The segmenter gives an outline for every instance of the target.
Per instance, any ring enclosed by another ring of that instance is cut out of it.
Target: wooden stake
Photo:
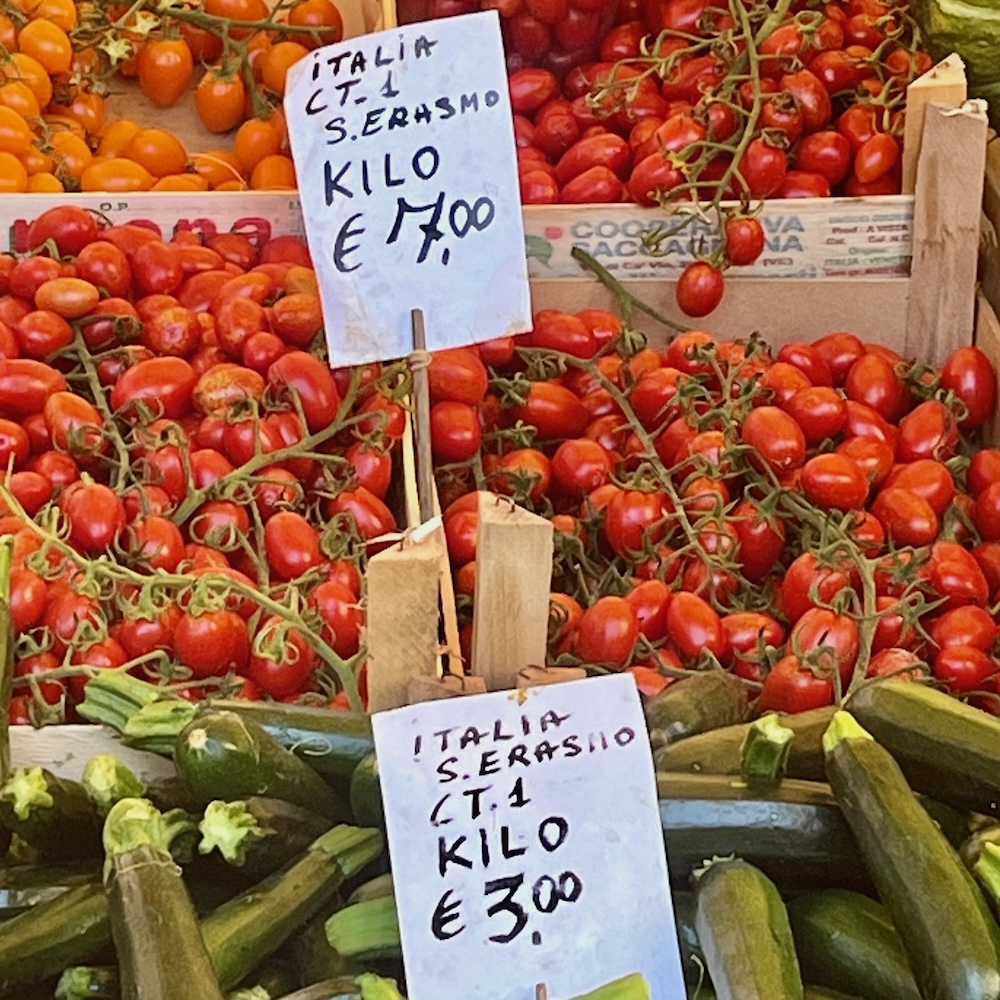
[[[412,677],[437,678],[440,563],[445,546],[444,532],[439,518],[422,525],[400,543],[373,556],[366,571],[367,598],[366,641],[368,652],[368,675],[369,709],[372,713],[409,704],[408,685]]]
[[[410,358],[414,387],[414,405],[416,416],[416,439],[417,447],[416,460],[417,482],[421,521],[428,522],[434,515],[434,485],[430,422],[430,404],[428,367],[430,359],[426,349],[426,338],[423,312],[414,308],[411,312],[414,351]]]
[[[485,681],[481,678],[460,676],[454,673],[446,673],[439,678],[411,677],[408,684],[408,704],[486,693]]]
[[[547,667],[529,666],[518,672],[516,687],[520,689],[531,687],[544,686],[583,679],[588,675],[585,669],[578,667]]]
[[[942,108],[934,104],[927,106],[917,181],[913,226],[913,254],[908,294],[905,355],[940,363],[956,343],[971,344],[973,335],[976,282],[986,152],[987,122],[983,102],[970,101],[960,109]]]
[[[926,108],[932,103],[947,108],[958,108],[967,100],[967,83],[964,64],[959,55],[951,54],[908,86],[907,90],[902,172],[902,194],[915,194],[918,163],[923,141]]]
[[[482,491],[479,496],[479,530],[477,547],[472,664],[472,674],[484,677],[490,691],[516,687],[519,670],[545,662],[553,549],[553,528],[551,522],[516,506],[512,501]]]

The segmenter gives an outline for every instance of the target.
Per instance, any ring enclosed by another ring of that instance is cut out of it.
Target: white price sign
[[[684,1000],[684,992],[652,761],[640,702],[632,676],[618,675],[521,690],[430,702],[375,714],[373,721],[410,1000],[534,1000],[536,986],[543,983],[551,1000],[569,1000],[625,975],[645,976],[652,1000]]]
[[[284,103],[308,241],[317,270],[332,364],[357,364],[403,356],[412,350],[411,309],[424,310],[429,350],[467,344],[531,328],[530,302],[512,120],[498,14],[488,11],[393,29],[316,50],[291,69]]]

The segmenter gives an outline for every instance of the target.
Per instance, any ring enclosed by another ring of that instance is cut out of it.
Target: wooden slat
[[[791,341],[810,340],[828,332],[851,331],[866,339],[876,339],[903,349],[906,341],[906,305],[909,282],[906,278],[832,279],[739,278],[727,278],[727,287],[720,307],[708,317],[694,321],[681,315],[674,299],[675,282],[623,282],[626,288],[673,320],[726,337],[745,337],[757,331],[776,347]],[[587,308],[616,309],[614,295],[596,280],[582,278],[532,282],[533,309],[554,308],[572,312]],[[673,332],[637,311],[635,324],[648,335],[652,346],[663,347]]]
[[[482,492],[479,498],[479,530],[477,546],[477,576],[475,592],[472,673],[485,679],[490,691],[516,687],[519,670],[532,666],[544,666],[545,662],[553,552],[553,527],[551,522],[490,493]]]
[[[955,347],[973,339],[977,260],[980,235],[987,126],[986,116],[975,101],[956,111],[932,105],[927,107],[923,143],[918,169],[914,226],[914,240],[907,314],[906,355],[940,362]]]
[[[443,528],[437,519],[415,530],[405,540],[371,557],[366,572],[367,603],[365,637],[368,654],[368,673],[369,711],[374,712],[408,705],[408,685],[412,677],[436,678],[438,674],[438,611],[440,566],[445,544]]]
[[[957,54],[952,54],[908,86],[907,93],[903,156],[902,191],[905,195],[916,191],[917,168],[922,147],[926,108],[931,104],[949,108],[958,108],[967,100],[967,82],[963,62]]]

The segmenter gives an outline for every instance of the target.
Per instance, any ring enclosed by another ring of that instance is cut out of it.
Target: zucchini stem
[[[822,738],[823,749],[825,754],[830,754],[843,740],[855,740],[862,739],[873,740],[872,736],[848,713],[844,711],[837,711]]]
[[[995,908],[1000,907],[1000,847],[991,843],[985,843],[980,857],[973,867],[973,873],[989,897]]]
[[[27,820],[34,811],[41,808],[50,808],[55,804],[43,768],[39,767],[29,768],[17,768],[0,790],[0,799],[11,803],[14,812],[18,819]]]
[[[264,836],[257,819],[249,812],[245,801],[225,802],[217,799],[206,806],[199,828],[202,837],[198,849],[200,854],[208,854],[217,848],[228,863],[241,867],[246,861],[247,847]]]
[[[335,951],[344,958],[363,960],[398,957],[401,953],[400,932],[394,894],[350,905],[334,913],[326,922],[325,929],[328,942]]]
[[[746,734],[741,751],[741,770],[744,778],[749,784],[772,785],[780,782],[784,775],[794,732],[780,722],[777,713],[768,713],[754,722]]]

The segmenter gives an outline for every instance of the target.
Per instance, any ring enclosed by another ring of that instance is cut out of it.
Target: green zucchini
[[[15,769],[0,790],[0,821],[46,859],[67,861],[101,856],[100,818],[84,787],[78,782],[59,777],[40,767]]]
[[[363,967],[340,955],[330,945],[326,937],[325,923],[330,914],[343,906],[343,901],[338,898],[333,905],[329,904],[290,937],[279,953],[289,959],[299,970],[302,981],[307,983],[353,975],[363,971]]]
[[[58,888],[70,888],[81,885],[101,883],[101,868],[98,859],[86,859],[81,861],[68,862],[59,864],[51,863],[23,864],[7,866],[0,865],[0,891],[5,891]]]
[[[121,996],[119,973],[117,967],[91,966],[76,966],[65,969],[56,986],[55,996],[56,1000],[118,1000]]]
[[[916,799],[894,758],[847,712],[837,712],[824,739],[828,776],[880,895],[895,925],[924,1000],[998,1000],[1000,996],[1000,932],[978,887],[947,840]],[[889,687],[914,687],[910,684],[885,684]]]
[[[166,812],[176,809],[181,809],[189,813],[194,813],[200,810],[203,804],[197,801],[188,788],[182,776],[176,773],[169,776],[156,779],[148,783],[144,797],[150,801],[162,812]]]
[[[206,805],[199,827],[201,838],[198,849],[203,856],[217,850],[228,863],[241,869],[245,873],[261,878],[271,874],[301,854],[320,835],[330,829],[330,821],[314,813],[282,800],[254,796],[243,800],[228,802],[217,800]]]
[[[743,722],[748,714],[748,698],[745,686],[737,677],[720,669],[695,672],[669,685],[647,702],[644,711],[651,742],[654,748],[674,743],[704,732]]]
[[[939,690],[921,684],[880,682],[863,686],[850,696],[845,707],[874,738],[892,754],[912,788],[957,807],[985,814],[1000,815],[1000,720],[985,712],[963,703]]]
[[[803,1000],[804,990],[786,908],[774,884],[758,869],[742,860],[733,858],[715,858],[697,872],[695,887],[697,902],[696,925],[709,976],[720,1000]]]
[[[362,825],[384,828],[385,824],[381,793],[381,787],[376,756],[373,751],[359,762],[352,773],[350,783],[350,804],[356,822]]]
[[[657,771],[708,773],[740,775],[742,768],[742,747],[752,723],[747,722],[711,730],[659,748],[654,752],[654,763]],[[794,734],[786,764],[786,776],[802,780],[825,781],[821,739],[836,709],[831,706],[795,714],[779,714],[778,719],[782,725],[792,730]]]
[[[90,758],[85,766],[81,779],[82,785],[101,816],[106,816],[112,806],[123,798],[135,798],[142,797],[146,791],[145,785],[128,766],[110,754],[98,754]]]
[[[677,887],[685,887],[693,871],[708,857],[738,854],[787,889],[834,885],[865,888],[871,883],[830,786],[824,784],[786,779],[767,791],[751,789],[741,780],[725,776],[657,773],[657,781],[661,822],[664,832],[671,880]]]
[[[169,837],[159,811],[146,800],[125,798],[113,805],[104,824],[103,838],[107,859],[105,876],[115,948],[118,958],[122,1000],[225,1000],[205,945],[197,916],[180,871],[169,853]]]
[[[3,924],[0,934],[0,996],[20,996],[25,986],[58,976],[66,967],[90,961],[99,961],[111,953],[112,936],[109,910],[104,888],[100,883],[72,887],[54,899],[44,902]]]
[[[175,762],[192,794],[204,804],[214,800],[264,796],[278,798],[310,810],[336,823],[349,817],[349,807],[318,774],[254,722],[230,712],[208,711],[200,715],[181,732],[175,748]]]
[[[400,932],[394,894],[371,899],[345,907],[332,914],[326,922],[327,939],[331,947],[344,958],[364,962],[376,960],[397,958],[401,956]]]
[[[334,899],[342,882],[358,873],[382,853],[385,841],[379,831],[339,825],[323,835],[293,863],[211,913],[202,921],[202,933],[223,989],[233,989],[263,960],[279,948],[292,932]]]
[[[855,993],[869,1000],[921,1000],[919,991],[897,931],[884,907],[864,895],[847,890],[827,889],[804,894],[788,903],[789,916],[803,975],[810,982]]]
[[[348,781],[357,766],[374,748],[370,717],[362,712],[333,711],[323,708],[262,702],[213,700],[208,702],[210,708],[223,711],[232,711],[262,727],[283,746],[291,750],[317,772]]]
[[[990,824],[977,830],[964,841],[959,849],[959,854],[967,868],[971,871],[979,860],[986,844],[1000,845],[1000,824]]]
[[[346,783],[359,762],[374,749],[370,718],[366,713],[332,712],[324,708],[235,700],[209,700],[200,707],[220,711],[231,711],[262,726],[283,746],[293,751],[318,772]],[[193,719],[200,708],[174,695],[169,689],[143,681],[120,671],[102,671],[88,682],[84,702],[77,708],[84,718],[110,726],[120,734],[125,744],[171,756],[178,735]]]
[[[269,997],[282,997],[299,989],[302,984],[297,967],[291,961],[271,956],[263,961],[245,980],[241,988],[246,989],[258,989]]]
[[[604,984],[597,988],[584,994],[578,996],[573,1000],[650,1000],[650,991],[648,982],[641,973],[632,973]]]
[[[342,976],[321,981],[281,997],[280,1000],[357,1000],[403,1000],[395,981],[368,973],[352,977]]]
[[[352,892],[347,901],[347,906],[395,894],[392,873],[385,873],[363,883]]]

